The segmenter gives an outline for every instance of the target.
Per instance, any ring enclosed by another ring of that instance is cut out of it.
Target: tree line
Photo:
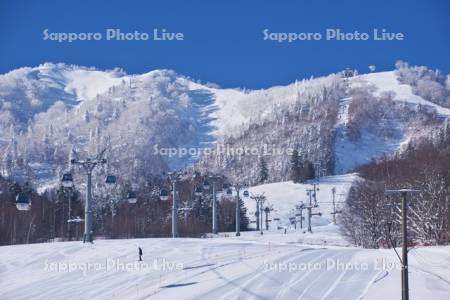
[[[385,189],[413,188],[421,191],[419,193],[409,195],[408,220],[410,243],[447,244],[450,240],[450,139],[445,138],[437,141],[425,140],[415,145],[410,145],[404,154],[372,162],[357,169],[362,178],[351,188],[343,211],[340,216],[343,233],[357,245],[369,248],[400,246],[401,242],[401,223],[400,196],[386,195]]]
[[[84,219],[84,195],[75,189],[69,193],[62,187],[49,190],[40,195],[34,189],[29,189],[29,194],[31,201],[31,209],[27,211],[18,211],[15,206],[15,198],[17,194],[27,189],[26,185],[22,185],[7,179],[0,177],[0,245],[46,242],[56,240],[82,240],[84,226],[83,222],[77,222],[78,218]],[[115,194],[109,193],[94,193],[94,201],[102,205],[94,205],[93,218],[93,227],[96,238],[128,238],[171,237],[171,218],[172,196],[170,190],[170,183],[165,179],[153,177],[136,187],[137,203],[130,203],[126,200],[128,187],[126,185]],[[180,180],[177,186],[178,194],[178,207],[187,209],[178,211],[178,228],[180,236],[199,237],[211,231],[212,223],[212,190],[204,190],[201,196],[195,196],[195,189],[201,185],[204,179],[202,176],[195,178],[189,176]],[[222,193],[217,196],[217,209],[219,231],[235,231],[235,197]],[[240,210],[241,230],[247,230],[249,222],[242,198],[239,202]],[[159,194],[162,187],[169,190],[169,198],[166,202],[160,199]],[[67,222],[69,218],[69,198],[71,202],[71,222]],[[222,187],[225,181],[216,183],[218,188]],[[107,199],[98,199],[103,196]],[[102,188],[98,185],[97,190]]]

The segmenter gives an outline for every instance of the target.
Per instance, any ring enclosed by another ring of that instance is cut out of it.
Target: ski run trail
[[[289,219],[296,204],[307,200],[305,189],[311,187],[310,183],[302,184],[284,182],[261,185],[249,189],[251,194],[265,193],[267,204],[273,207],[273,221],[263,235],[256,231],[243,232],[239,238],[232,232],[224,233],[208,238],[165,238],[96,240],[93,245],[79,242],[60,242],[0,247],[0,299],[22,300],[39,299],[221,299],[344,299],[400,299],[400,263],[392,249],[365,249],[354,247],[341,236],[338,225],[332,224],[332,187],[336,188],[336,205],[340,208],[353,181],[359,179],[355,173],[321,178],[318,183],[318,207],[314,209],[323,214],[312,218],[313,232],[309,234],[299,227],[289,226]],[[450,246],[413,248],[409,251],[410,299],[450,300]],[[250,219],[255,209],[255,200],[245,200]],[[138,246],[143,249],[143,262],[138,262]]]
[[[261,236],[255,232],[246,232],[239,238],[231,235],[207,239],[155,239],[97,240],[94,244],[84,245],[79,242],[64,242],[0,247],[1,264],[0,281],[2,288],[0,299],[199,299],[395,299],[400,299],[400,273],[396,256],[391,249],[375,250],[324,245],[310,246],[296,243],[299,233],[295,231],[281,232],[271,231]],[[411,299],[449,299],[450,291],[450,247],[424,247],[410,251],[410,289]],[[137,245],[144,249],[144,262],[137,262]]]

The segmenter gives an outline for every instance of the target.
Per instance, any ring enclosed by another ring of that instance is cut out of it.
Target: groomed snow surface
[[[285,235],[279,232],[266,233],[263,237],[254,232],[247,232],[240,237],[223,237],[208,239],[158,239],[98,240],[92,245],[84,245],[79,242],[66,242],[0,247],[1,263],[1,299],[212,299],[384,299],[400,299],[400,276],[398,260],[392,250],[367,250],[350,247],[312,246],[297,243],[299,232],[290,231]],[[431,247],[410,250],[410,299],[447,299],[450,294],[450,247]],[[144,251],[143,262],[137,263],[137,248],[139,244]]]
[[[331,223],[332,197],[331,188],[336,187],[336,202],[341,203],[345,200],[348,189],[357,175],[348,175],[324,177],[320,180],[317,195],[319,207],[314,210],[323,213],[322,217],[313,217],[313,234],[288,225],[287,219],[293,206],[301,201],[307,201],[305,190],[310,184],[277,183],[258,186],[250,189],[251,194],[256,195],[264,192],[275,213],[280,217],[280,221],[271,224],[271,229],[262,235],[255,231],[245,232],[238,238],[232,233],[221,233],[213,238],[203,239],[186,238],[174,239],[162,239],[96,240],[94,244],[83,244],[79,242],[61,242],[0,247],[0,269],[1,299],[207,299],[381,299],[400,299],[400,265],[393,249],[374,250],[352,247],[341,237],[337,226]],[[410,250],[410,299],[450,299],[450,246],[444,247],[427,247]],[[144,250],[143,262],[138,262],[138,245]],[[245,200],[249,211],[254,211],[254,200]],[[284,226],[288,231],[284,235]]]

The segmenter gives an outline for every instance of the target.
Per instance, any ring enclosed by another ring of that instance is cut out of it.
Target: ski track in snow
[[[400,293],[399,270],[385,271],[377,269],[373,263],[374,259],[397,260],[392,250],[371,250],[349,247],[331,246],[327,248],[290,243],[299,232],[291,232],[285,235],[281,231],[268,233],[262,236],[254,232],[246,232],[240,237],[201,239],[176,239],[99,240],[93,245],[83,245],[79,242],[54,243],[0,247],[1,264],[0,279],[2,286],[1,299],[204,299],[290,299],[397,299]],[[183,270],[138,272],[94,270],[88,271],[85,276],[80,272],[56,272],[44,271],[44,262],[83,261],[99,264],[107,258],[115,259],[120,258],[125,262],[135,262],[137,258],[137,244],[144,248],[144,260],[151,263],[154,258],[183,262]],[[450,271],[445,266],[438,266],[418,260],[411,256],[411,299],[422,299],[426,294],[432,299],[445,299],[450,290],[450,284],[446,281],[450,276]],[[427,258],[432,254],[433,260],[446,261],[450,259],[450,247],[432,247],[414,250],[417,254]],[[332,267],[329,262],[358,265],[366,262],[369,268],[360,270]],[[295,264],[296,268],[289,270],[289,264]],[[274,267],[284,265],[286,269],[282,270]],[[446,280],[437,280],[436,273]],[[308,264],[317,266],[304,269]],[[270,243],[275,239],[279,243]]]

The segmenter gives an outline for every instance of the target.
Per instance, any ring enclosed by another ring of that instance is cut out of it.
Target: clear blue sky
[[[34,66],[44,62],[61,62],[105,68],[121,67],[129,73],[140,73],[159,68],[167,68],[203,81],[214,82],[225,87],[259,88],[288,83],[301,78],[326,74],[350,67],[366,72],[368,64],[375,64],[378,70],[392,69],[394,62],[399,59],[440,69],[446,73],[450,73],[450,0],[353,1],[347,0],[334,1],[314,0],[281,1],[247,0],[193,0],[125,1],[105,0],[101,1],[73,0],[36,1],[0,0],[0,74],[24,66]],[[135,41],[131,42],[101,41],[62,43],[44,41],[42,31],[46,28],[53,32],[103,32],[107,28],[119,28],[123,31],[143,31],[150,32],[155,28],[165,28],[171,31],[179,31],[185,33],[185,42],[173,42]],[[372,41],[319,41],[283,43],[264,41],[262,31],[265,27],[274,32],[322,32],[327,28],[340,28],[345,31],[370,31],[374,28],[384,28],[390,31],[403,32],[406,36],[405,41],[388,42]]]

